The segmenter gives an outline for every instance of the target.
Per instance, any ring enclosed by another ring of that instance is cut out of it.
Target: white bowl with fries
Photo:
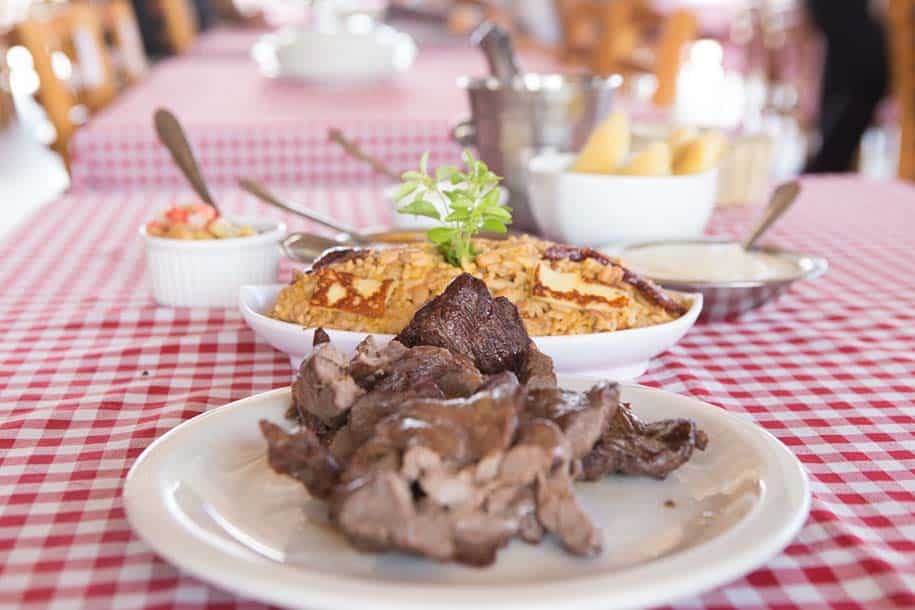
[[[684,175],[642,176],[578,173],[568,171],[575,159],[574,154],[544,153],[533,158],[529,164],[529,199],[532,211],[543,236],[550,240],[577,245],[595,247],[604,245],[697,238],[703,234],[714,207],[719,169],[714,168],[704,172]]]

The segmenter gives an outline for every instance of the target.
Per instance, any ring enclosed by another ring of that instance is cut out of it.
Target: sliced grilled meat
[[[340,466],[312,431],[304,428],[294,433],[287,432],[279,426],[266,420],[260,420],[260,428],[268,444],[268,462],[275,472],[293,477],[303,483],[313,497],[327,499],[332,495],[339,479]]]
[[[691,459],[694,449],[705,450],[708,441],[707,435],[697,427],[694,421],[686,419],[674,419],[648,423],[641,422],[631,411],[628,405],[622,403],[610,419],[608,426],[591,452],[582,459],[583,479],[596,480],[606,475],[615,473],[650,476],[658,479],[662,479]]]
[[[442,294],[434,298],[417,311],[410,323],[397,337],[398,341],[407,346],[429,345],[441,347],[471,359],[483,374],[492,374],[510,370],[521,377],[530,340],[515,305],[503,297],[493,299],[484,282],[466,273],[457,277]]]

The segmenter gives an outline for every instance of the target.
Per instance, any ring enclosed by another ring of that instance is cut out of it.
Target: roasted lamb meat
[[[582,460],[582,475],[585,480],[596,480],[608,474],[643,475],[663,479],[690,459],[695,449],[704,450],[708,442],[707,434],[696,427],[693,421],[686,419],[665,420],[646,424],[640,421],[631,411],[628,404],[620,404],[592,450]]]
[[[349,361],[320,330],[315,333],[315,348],[302,364],[291,394],[301,429],[291,433],[268,421],[261,421],[270,467],[303,483],[311,495],[328,503],[331,519],[355,548],[375,552],[398,550],[440,560],[483,566],[493,562],[499,549],[516,537],[535,544],[550,534],[571,553],[588,557],[601,551],[601,535],[575,496],[573,482],[577,477],[591,480],[618,473],[662,478],[689,459],[694,448],[704,449],[707,439],[688,419],[642,424],[619,399],[618,386],[601,382],[585,393],[558,389],[551,359],[537,349],[509,301],[493,299],[482,282],[463,274],[441,296],[427,304],[398,338],[381,347],[371,336],[360,344]]]
[[[483,281],[465,273],[457,277],[442,294],[434,298],[417,311],[411,322],[397,337],[398,341],[406,346],[429,345],[441,347],[470,358],[483,374],[492,374],[507,370],[521,375],[525,364],[527,351],[531,341],[515,306],[503,297],[494,299]]]

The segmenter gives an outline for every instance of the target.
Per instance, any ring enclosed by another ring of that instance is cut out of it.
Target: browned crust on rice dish
[[[478,257],[464,269],[448,264],[432,244],[414,244],[360,251],[352,256],[336,255],[332,261],[323,261],[308,273],[300,274],[283,290],[270,314],[274,318],[310,327],[392,334],[400,332],[423,304],[440,293],[463,271],[483,279],[494,296],[504,296],[516,305],[529,333],[534,336],[579,334],[637,328],[671,321],[684,313],[688,304],[623,267],[615,260],[589,250],[567,247],[525,236],[498,241],[479,239],[472,242]]]

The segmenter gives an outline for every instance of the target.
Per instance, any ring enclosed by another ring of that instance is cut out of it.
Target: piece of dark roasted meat
[[[641,422],[631,411],[628,405],[620,404],[603,433],[591,452],[582,459],[582,475],[585,480],[596,480],[608,474],[642,475],[663,479],[690,459],[695,449],[704,450],[708,443],[707,435],[696,427],[692,420],[677,419],[646,423]]]
[[[275,472],[295,478],[304,484],[312,496],[325,500],[331,496],[339,479],[340,469],[337,463],[314,433],[305,427],[294,433],[288,433],[277,425],[262,419],[259,426],[268,444],[268,462]]]
[[[442,294],[434,298],[417,311],[410,323],[396,338],[399,342],[409,347],[427,345],[442,347],[452,352],[469,357],[483,374],[492,374],[504,371],[511,371],[521,376],[530,340],[516,307],[504,296],[494,299],[483,281],[465,273],[457,277]]]
[[[332,429],[339,426],[352,403],[366,391],[354,381],[348,370],[349,361],[343,353],[331,343],[323,343],[316,346],[303,362],[300,368],[298,376],[292,387],[293,399],[302,418],[307,420],[311,416],[318,419],[326,426]]]
[[[351,260],[355,260],[363,257],[368,254],[368,250],[364,249],[344,247],[338,247],[329,249],[322,253],[312,264],[308,272],[311,273],[320,269],[331,265],[338,264]]]
[[[604,382],[596,385],[586,393],[576,392],[556,388],[528,389],[525,416],[546,418],[558,424],[569,441],[572,451],[572,458],[579,460],[592,451],[619,405],[619,393],[617,384]]]

